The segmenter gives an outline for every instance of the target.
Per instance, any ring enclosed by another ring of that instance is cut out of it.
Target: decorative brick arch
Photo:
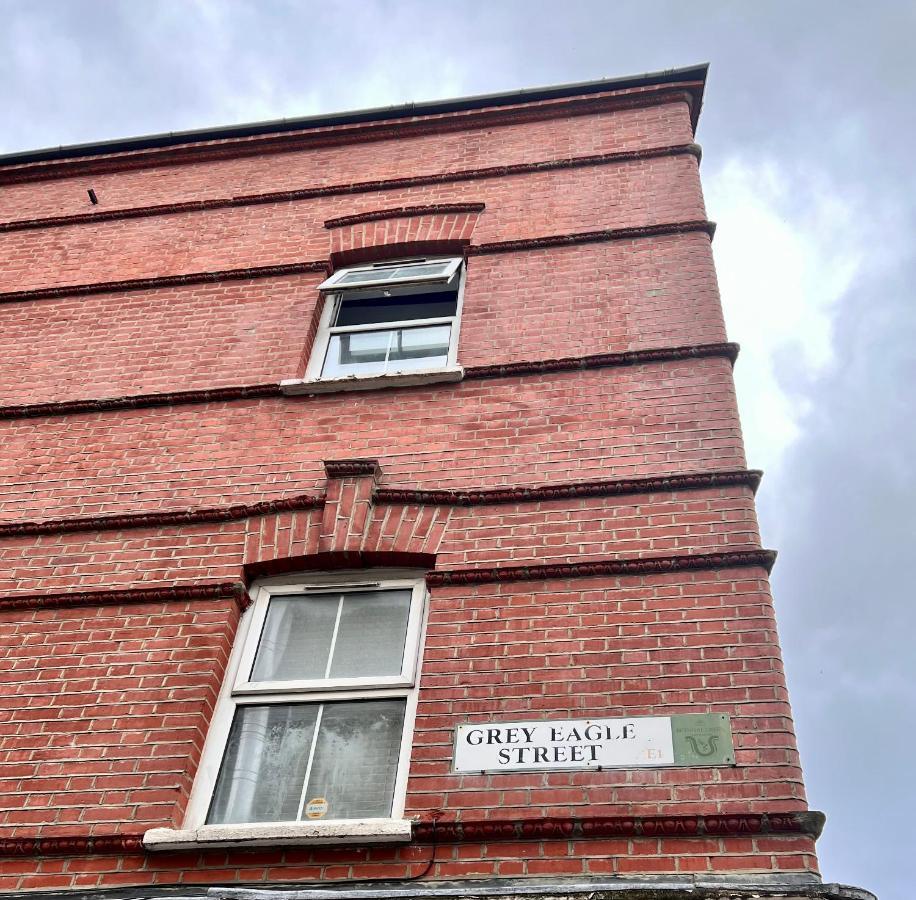
[[[317,508],[285,512],[249,519],[244,559],[245,573],[250,578],[290,571],[391,566],[433,569],[453,506],[415,502],[376,504],[376,489],[382,471],[375,459],[325,461],[327,483],[323,505]]]
[[[367,212],[328,220],[324,223],[330,234],[329,260],[332,269],[351,264],[376,261],[404,256],[440,254],[462,255],[469,244],[480,214],[484,209],[484,203],[459,203],[397,208]]]

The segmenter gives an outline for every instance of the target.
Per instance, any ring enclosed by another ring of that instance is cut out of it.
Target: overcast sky
[[[511,2],[318,2],[271,0],[0,0],[0,152],[645,72],[709,61],[712,68],[697,140],[705,147],[702,171],[710,215],[719,224],[715,252],[730,334],[743,348],[736,370],[750,465],[767,471],[758,498],[765,544],[780,551],[773,582],[810,803],[829,815],[819,848],[824,876],[878,891],[882,900],[910,900],[916,732],[916,618],[910,577],[916,501],[913,286],[916,282],[914,152],[916,126],[916,4],[912,2],[750,2],[574,0]]]

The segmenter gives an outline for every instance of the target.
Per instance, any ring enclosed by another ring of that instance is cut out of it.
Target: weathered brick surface
[[[153,823],[177,823],[185,803],[231,645],[238,610],[232,601],[217,601],[29,611],[0,611],[0,656],[5,677],[0,697],[3,725],[0,734],[0,834],[19,835],[24,827],[69,825],[91,827],[103,824],[128,829]]]
[[[804,809],[804,798],[767,581],[761,570],[723,570],[718,572],[478,586],[439,588],[433,593],[408,804],[421,810],[441,809],[474,819],[482,808],[499,817],[508,805],[513,818],[534,818],[587,812],[602,815],[667,815],[689,806],[707,814],[731,808],[736,800],[746,809],[760,812],[775,802],[786,809]],[[690,711],[726,712],[731,716],[739,767],[484,775],[457,775],[450,772],[454,727],[467,721],[675,714]]]
[[[180,826],[240,615],[234,599],[91,604],[79,592],[240,582],[253,571],[296,568],[323,554],[371,553],[434,558],[436,571],[697,555],[760,548],[751,489],[745,486],[662,488],[623,495],[462,504],[375,501],[374,475],[326,476],[324,460],[378,459],[381,489],[486,489],[741,469],[744,459],[729,360],[709,357],[356,393],[173,405],[0,420],[0,518],[4,523],[222,506],[314,494],[299,510],[198,522],[85,526],[79,531],[0,535],[0,653],[7,676],[0,692],[0,839],[125,836],[133,841],[149,826]],[[765,571],[755,559],[735,568],[507,581],[432,588],[406,811],[419,821],[513,823],[604,817],[787,813],[806,809]],[[473,245],[523,240],[512,252],[470,253],[458,361],[469,367],[721,342],[725,337],[707,234],[694,232],[546,248],[539,237],[705,218],[696,158],[683,153],[604,164],[335,193],[320,197],[0,232],[4,292],[327,259],[333,239],[326,219],[408,206],[485,203],[448,233]],[[0,329],[8,339],[0,370],[0,404],[100,398],[281,381],[302,374],[316,325],[317,272],[0,303]],[[402,847],[300,848],[148,854],[136,849],[31,853],[21,846],[0,862],[0,890],[354,879],[817,871],[812,837],[786,834],[560,836],[415,843]],[[444,115],[442,132],[251,155],[247,142],[215,142],[223,158],[117,169],[0,186],[0,221],[86,213],[86,188],[97,190],[100,212],[453,172],[688,144],[692,139],[688,106],[669,97],[659,105],[534,121]],[[738,753],[735,767],[471,776],[451,773],[452,730],[464,721],[709,712],[730,714]]]
[[[437,569],[651,557],[755,549],[760,547],[752,494],[746,487],[616,498],[609,497],[459,508],[395,504],[369,505],[336,524],[338,535],[328,534],[325,519],[328,507],[234,521],[195,525],[86,531],[36,536],[6,537],[0,544],[0,596],[12,598],[31,594],[243,580],[243,565],[333,551],[438,554]]]
[[[0,329],[8,338],[7,350],[0,361],[0,404],[82,399],[270,382],[296,377],[310,346],[309,329],[316,317],[318,272],[290,277],[192,285],[0,305]],[[719,342],[725,338],[708,237],[700,232],[627,241],[470,258],[462,316],[459,361],[467,367],[648,348]],[[106,329],[96,326],[104,318]]]
[[[495,127],[474,127],[450,133],[347,144],[343,146],[149,168],[56,179],[37,186],[33,183],[0,185],[0,222],[84,213],[91,210],[86,188],[93,187],[99,199],[98,210],[124,209],[356,183],[562,159],[683,144],[693,141],[687,104],[680,102],[603,114]]]
[[[212,271],[327,259],[331,240],[323,221],[338,216],[402,206],[480,201],[487,204],[474,232],[474,244],[525,239],[560,234],[704,219],[696,158],[683,154],[615,165],[545,172],[340,197],[332,197],[56,227],[51,229],[0,232],[0,257],[5,261],[0,277],[0,292]]]
[[[0,474],[0,519],[13,520],[248,502],[310,491],[324,484],[323,459],[378,457],[388,482],[396,486],[469,488],[740,468],[744,462],[729,361],[713,358],[676,363],[477,381],[415,389],[190,405],[56,417],[0,421],[0,438],[7,451]]]

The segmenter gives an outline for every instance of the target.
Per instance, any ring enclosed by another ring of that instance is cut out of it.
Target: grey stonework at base
[[[874,894],[864,889],[835,883],[823,883],[814,876],[749,874],[751,875],[651,876],[586,880],[550,879],[490,879],[442,882],[423,881],[377,882],[362,885],[351,882],[312,888],[290,885],[256,889],[224,887],[135,888],[42,892],[42,900],[489,900],[494,897],[503,900],[878,900]],[[0,900],[20,900],[33,895],[20,892],[0,892]]]

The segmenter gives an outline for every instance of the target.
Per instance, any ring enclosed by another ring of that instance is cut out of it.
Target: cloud
[[[862,263],[862,246],[851,202],[831,187],[823,172],[789,172],[772,158],[754,159],[733,155],[713,173],[705,172],[705,192],[710,216],[720,224],[713,247],[729,336],[744,345],[736,376],[749,462],[772,471],[780,465],[783,454],[800,435],[800,423],[811,402],[803,389],[833,358],[832,318],[836,307]],[[784,376],[787,369],[793,372],[792,380]]]

